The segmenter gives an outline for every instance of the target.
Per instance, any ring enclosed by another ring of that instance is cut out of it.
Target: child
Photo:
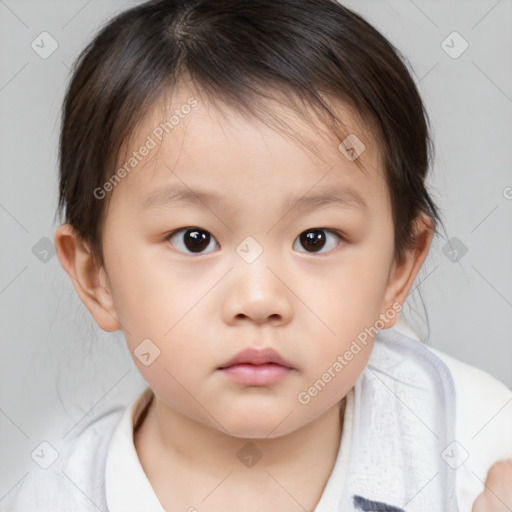
[[[512,411],[504,407],[512,398],[510,390],[487,374],[422,344],[399,318],[403,304],[426,257],[440,218],[425,185],[431,150],[427,118],[419,93],[396,49],[361,17],[331,0],[164,0],[147,2],[121,14],[104,27],[79,58],[65,101],[60,144],[60,209],[67,220],[54,234],[59,258],[82,301],[103,331],[122,330],[133,359],[149,386],[124,410],[111,410],[81,430],[54,468],[32,474],[12,494],[18,496],[10,510],[98,510],[114,512],[313,511],[469,511],[493,462],[512,455]]]

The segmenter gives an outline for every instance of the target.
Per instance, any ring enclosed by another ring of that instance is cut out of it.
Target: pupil
[[[199,252],[208,246],[210,239],[210,235],[204,231],[196,230],[187,230],[185,234],[185,244],[187,248],[191,251],[195,252]]]
[[[302,233],[300,238],[302,244],[306,249],[310,248],[311,250],[316,251],[321,250],[325,244],[325,233],[321,230],[313,230],[306,232]]]

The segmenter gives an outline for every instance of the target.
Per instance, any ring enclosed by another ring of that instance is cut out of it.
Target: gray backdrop
[[[57,184],[57,146],[60,109],[72,62],[100,26],[114,13],[139,2],[116,0],[64,0],[58,1],[0,0],[0,36],[2,49],[0,75],[0,221],[2,241],[0,280],[0,325],[2,341],[0,419],[0,500],[35,466],[42,442],[49,442],[57,451],[61,440],[112,404],[127,404],[145,385],[131,360],[120,333],[108,334],[100,331],[79,299],[53,251],[53,239]],[[431,345],[488,372],[511,388],[512,384],[512,77],[510,56],[512,45],[512,1],[356,0],[344,2],[377,26],[409,59],[433,123],[437,156],[429,185],[444,214],[448,237],[437,238],[404,313],[409,323]]]

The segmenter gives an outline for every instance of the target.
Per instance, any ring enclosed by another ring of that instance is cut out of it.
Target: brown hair
[[[108,201],[98,200],[94,193],[114,172],[123,147],[156,100],[171,91],[186,77],[214,104],[217,100],[240,112],[266,120],[271,113],[260,106],[272,94],[300,99],[303,105],[311,106],[334,131],[340,121],[325,98],[330,96],[351,106],[372,130],[381,147],[386,182],[388,186],[395,229],[395,255],[398,259],[406,249],[414,245],[414,226],[416,218],[423,213],[431,218],[435,229],[440,221],[439,213],[427,190],[425,181],[433,153],[427,114],[414,82],[399,51],[381,34],[360,16],[333,0],[153,0],[121,13],[106,24],[77,59],[63,105],[59,160],[60,180],[58,213],[65,211],[65,219],[90,246],[98,262],[103,265],[101,234]],[[273,126],[282,122],[273,117]]]

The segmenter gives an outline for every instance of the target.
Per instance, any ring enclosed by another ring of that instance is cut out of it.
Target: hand
[[[485,490],[478,496],[473,505],[472,512],[512,512],[512,459],[497,462],[489,471],[485,484]]]

